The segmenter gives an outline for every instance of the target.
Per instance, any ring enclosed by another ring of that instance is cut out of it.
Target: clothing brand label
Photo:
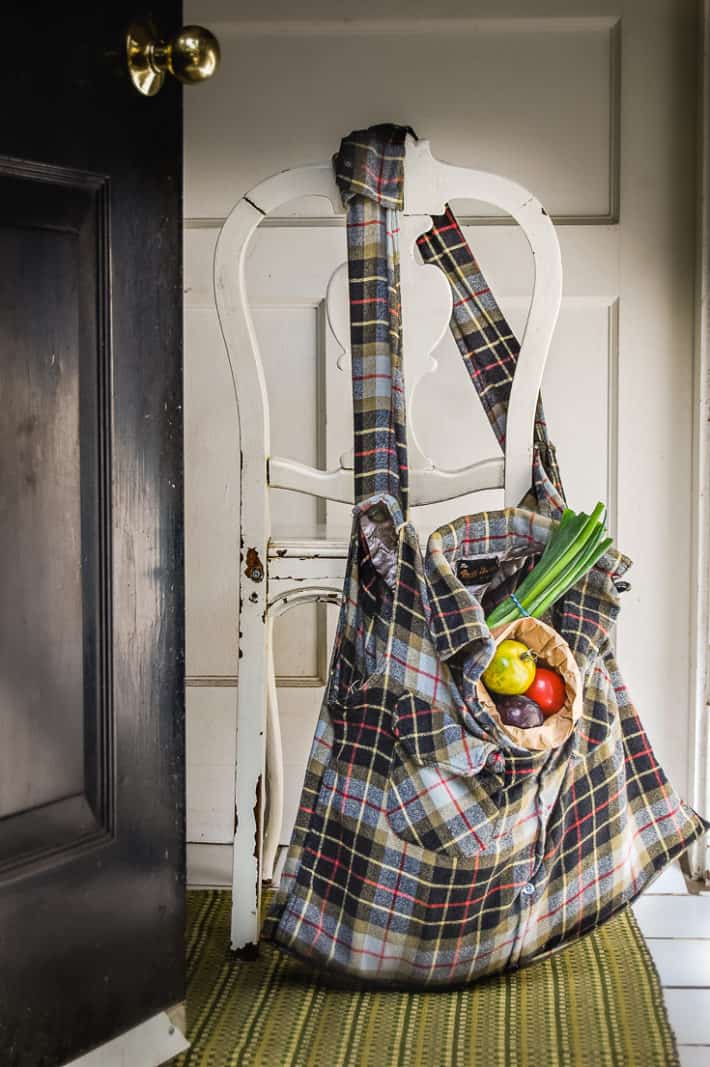
[[[489,557],[483,558],[476,557],[469,559],[460,559],[457,564],[457,577],[462,584],[479,586],[487,584],[497,573],[499,564],[497,557]]]

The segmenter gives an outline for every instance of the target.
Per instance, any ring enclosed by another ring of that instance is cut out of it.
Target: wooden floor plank
[[[667,894],[684,895],[688,893],[688,889],[682,871],[677,863],[673,863],[662,871],[644,893],[650,895]]]
[[[669,896],[644,894],[634,903],[633,908],[642,931],[646,938],[675,938],[710,939],[710,895]]]
[[[671,1025],[674,1030],[678,1044],[687,1044],[691,1045],[706,1044],[710,1046],[710,989],[664,989],[664,996]]]
[[[655,962],[663,986],[676,987],[710,987],[710,943],[706,940],[687,940],[681,941],[652,939],[646,938],[647,944]]]
[[[681,1067],[709,1067],[710,1063],[710,1045],[702,1046],[679,1045],[678,1048]]]

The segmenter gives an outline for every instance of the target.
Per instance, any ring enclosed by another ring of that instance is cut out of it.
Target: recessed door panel
[[[0,346],[3,367],[0,410],[0,557],[4,591],[0,603],[0,714],[3,743],[0,754],[0,861],[5,867],[38,861],[49,851],[57,860],[63,851],[93,835],[109,833],[112,785],[110,778],[111,694],[105,683],[110,674],[110,621],[107,555],[110,490],[105,459],[110,432],[107,388],[111,356],[107,324],[110,305],[107,228],[107,181],[98,175],[7,159],[0,161]]]

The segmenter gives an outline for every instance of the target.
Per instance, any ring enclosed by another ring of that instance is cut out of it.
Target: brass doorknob
[[[220,48],[217,39],[211,32],[201,26],[186,26],[166,41],[160,39],[154,25],[150,19],[133,21],[128,30],[126,37],[126,54],[129,73],[134,86],[144,95],[153,96],[161,90],[168,72],[186,85],[197,84],[211,78],[220,63]]]

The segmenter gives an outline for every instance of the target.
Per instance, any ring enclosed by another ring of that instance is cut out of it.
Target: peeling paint
[[[260,773],[256,782],[254,812],[255,827],[253,856],[254,854],[256,874],[255,898],[258,903],[259,895],[261,874],[259,841],[260,839],[260,821],[262,802],[262,776]],[[256,949],[258,955],[258,943]]]
[[[259,824],[261,804],[261,794],[262,776],[260,773],[256,780],[255,793],[255,801],[253,809],[255,824],[254,844],[253,855],[257,862],[257,869],[259,860]]]
[[[260,582],[264,579],[265,571],[256,548],[250,547],[246,553],[246,563],[245,576],[255,582]]]

